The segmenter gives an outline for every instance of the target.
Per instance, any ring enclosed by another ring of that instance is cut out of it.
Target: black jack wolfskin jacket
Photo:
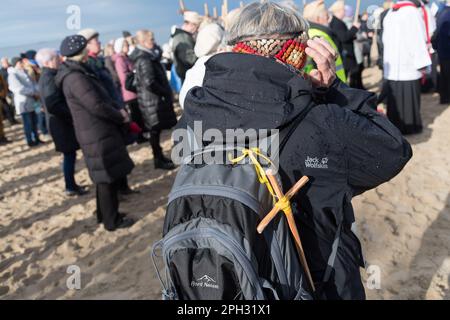
[[[293,199],[293,206],[307,258],[314,280],[322,290],[324,299],[366,299],[360,276],[360,267],[364,266],[360,242],[351,229],[355,219],[351,201],[353,197],[388,181],[400,173],[412,156],[412,149],[396,127],[385,117],[375,111],[374,95],[369,92],[350,88],[337,80],[327,91],[314,90],[309,82],[278,62],[264,57],[234,53],[225,53],[214,56],[207,62],[203,87],[195,87],[189,92],[185,102],[184,114],[177,128],[194,127],[194,121],[202,121],[203,131],[214,128],[224,132],[228,129],[282,129],[293,123],[295,118],[307,107],[313,107],[290,137],[280,156],[280,172],[285,193],[305,174],[311,180]],[[339,245],[329,280],[324,283],[324,278],[334,242]]]

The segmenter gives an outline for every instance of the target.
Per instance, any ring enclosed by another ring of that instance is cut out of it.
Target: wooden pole
[[[223,0],[223,9],[222,16],[225,17],[228,15],[228,0]]]
[[[181,14],[182,14],[186,11],[186,7],[184,1],[185,0],[179,0],[180,10]]]
[[[209,8],[208,3],[205,3],[204,5],[205,17],[209,17],[210,16],[209,13]]]
[[[240,7],[241,9],[245,6],[244,5],[243,1],[240,1]]]
[[[361,0],[357,0],[355,14],[354,18],[354,22],[355,24],[359,22],[359,16],[361,4]]]
[[[218,12],[217,7],[213,7],[213,15],[214,19],[218,19]]]

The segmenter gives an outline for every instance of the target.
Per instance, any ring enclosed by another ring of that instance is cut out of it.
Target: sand
[[[6,129],[7,136],[15,142],[0,148],[0,194],[4,197],[0,202],[0,299],[160,299],[160,287],[150,259],[151,244],[160,239],[168,193],[177,172],[154,170],[151,150],[148,145],[132,146],[129,151],[137,166],[130,178],[130,185],[142,193],[130,197],[121,204],[121,211],[138,220],[131,229],[110,233],[98,226],[93,215],[95,208],[95,194],[79,152],[76,177],[78,182],[90,186],[90,195],[78,198],[67,198],[62,192],[64,184],[61,172],[61,156],[55,152],[52,143],[30,150],[25,146],[21,125]],[[438,105],[438,97],[434,95],[423,95],[423,112],[426,128],[423,134],[409,138],[414,148],[414,158],[396,179],[355,199],[354,203],[357,215],[359,233],[368,265],[378,266],[381,271],[380,289],[366,291],[370,299],[450,299],[449,278],[450,266],[450,161],[447,156],[450,150],[450,107]],[[81,290],[68,289],[66,281],[72,276],[66,272],[70,265],[79,266],[81,273]],[[370,69],[365,72],[365,82],[374,91],[380,78],[378,69]],[[170,148],[169,134],[164,135],[164,147],[167,153]]]

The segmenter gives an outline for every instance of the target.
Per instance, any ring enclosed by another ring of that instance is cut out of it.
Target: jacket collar
[[[140,58],[146,56],[152,60],[156,61],[158,60],[158,56],[151,50],[144,47],[140,45],[138,45],[133,53],[131,58],[135,61]]]

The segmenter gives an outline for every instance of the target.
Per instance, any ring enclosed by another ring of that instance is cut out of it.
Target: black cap
[[[16,66],[18,62],[22,61],[22,58],[20,57],[14,57],[11,59],[11,63],[12,67],[15,67]]]
[[[73,35],[65,38],[62,42],[60,48],[61,55],[67,57],[71,57],[75,56],[79,54],[85,49],[87,45],[87,41],[83,36],[79,35]]]
[[[28,50],[25,54],[26,58],[28,58],[30,60],[34,60],[37,53],[35,50]]]
[[[127,38],[132,36],[132,34],[128,31],[123,31],[122,33],[124,38]]]
[[[35,50],[29,50],[24,53],[21,53],[20,56],[23,60],[24,59],[34,60],[37,53]]]

